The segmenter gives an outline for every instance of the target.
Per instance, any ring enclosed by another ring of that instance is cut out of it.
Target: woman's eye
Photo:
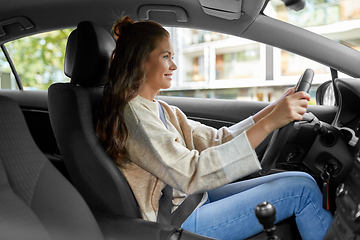
[[[168,59],[169,57],[170,56],[166,55],[165,54],[164,59]]]

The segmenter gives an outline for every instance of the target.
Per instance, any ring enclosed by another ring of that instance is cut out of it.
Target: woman
[[[262,201],[271,202],[277,209],[277,222],[295,215],[298,228],[304,239],[322,239],[331,221],[331,214],[322,208],[322,196],[314,180],[306,173],[290,174],[277,174],[236,183],[230,183],[260,169],[260,165],[254,150],[268,134],[294,120],[301,120],[306,110],[310,95],[303,92],[294,93],[294,89],[287,90],[281,98],[253,116],[229,128],[224,127],[218,130],[187,119],[185,115],[177,108],[161,102],[165,113],[166,125],[159,118],[159,106],[155,98],[160,89],[166,89],[171,86],[172,74],[177,68],[172,59],[174,55],[169,33],[159,24],[151,21],[133,22],[128,16],[115,21],[113,29],[117,42],[112,57],[107,83],[104,90],[103,111],[98,122],[97,133],[107,151],[117,164],[127,179],[141,208],[142,218],[156,222],[161,192],[166,184],[173,186],[173,211],[181,204],[188,194],[204,193],[203,198],[197,208],[181,226],[185,229],[203,235],[220,239],[244,239],[261,231],[262,227],[257,221],[254,212],[255,206]]]

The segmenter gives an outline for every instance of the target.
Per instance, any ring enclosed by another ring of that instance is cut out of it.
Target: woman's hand
[[[288,90],[284,92],[280,98],[274,102],[270,104],[266,107],[253,116],[253,119],[255,123],[256,123],[263,118],[269,114],[275,107],[275,106],[285,98],[290,95],[295,93],[295,87],[291,88],[288,89]]]
[[[303,115],[306,111],[310,97],[308,93],[303,92],[299,92],[295,93],[295,88],[292,88],[287,91],[276,101],[261,111],[253,117],[255,125],[247,131],[247,136],[252,147],[254,149],[272,132],[277,129],[284,126],[292,121],[297,120],[301,120]]]
[[[283,93],[281,97],[271,104],[268,106],[273,107],[274,107],[282,100],[288,96],[294,94],[295,92],[295,87],[291,87],[293,88],[290,88]]]
[[[310,95],[305,92],[300,92],[294,93],[294,89],[290,89],[290,91],[286,92],[275,104],[273,110],[264,118],[269,118],[268,121],[271,129],[274,130],[278,129],[295,120],[302,120],[302,115],[307,111],[308,102],[310,99]]]

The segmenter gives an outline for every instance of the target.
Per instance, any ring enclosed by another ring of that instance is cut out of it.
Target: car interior
[[[359,144],[359,116],[360,89],[358,64],[360,53],[350,48],[306,30],[266,16],[263,11],[270,0],[230,0],[226,1],[184,0],[164,1],[136,0],[132,1],[60,0],[49,1],[41,0],[30,2],[23,0],[13,0],[0,10],[0,43],[2,51],[6,53],[4,43],[27,36],[56,29],[74,28],[67,40],[64,62],[64,74],[69,77],[70,82],[52,84],[48,90],[23,90],[20,77],[16,72],[16,66],[10,64],[20,90],[0,90],[0,166],[2,183],[0,208],[1,214],[0,239],[172,239],[210,239],[187,231],[175,226],[142,220],[138,205],[131,189],[124,176],[103,148],[95,133],[95,124],[110,59],[115,43],[110,30],[115,19],[122,15],[129,15],[136,20],[154,20],[166,26],[189,27],[221,32],[250,39],[293,52],[323,64],[332,69],[332,76],[316,90],[318,105],[308,105],[308,112],[301,121],[296,122],[267,137],[256,151],[264,169],[271,173],[294,170],[309,172],[322,187],[324,173],[331,175],[329,199],[335,222],[324,239],[349,239],[359,237],[358,220],[360,216],[358,189],[360,183]],[[191,119],[216,128],[232,125],[252,115],[270,103],[264,102],[165,96],[156,97],[178,107]],[[301,239],[293,217],[276,225],[276,234],[282,239]],[[334,88],[335,104],[330,106],[322,105],[330,86]],[[300,10],[306,1],[282,1],[290,9]],[[263,232],[248,239],[266,239],[267,234]],[[337,72],[346,73],[350,78],[338,78]],[[262,173],[253,173],[246,178],[258,177]]]

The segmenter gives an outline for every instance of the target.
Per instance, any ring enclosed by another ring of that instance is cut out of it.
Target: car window
[[[295,85],[306,68],[312,68],[315,73],[314,84],[310,91],[311,99],[310,104],[316,104],[316,90],[317,86],[331,78],[330,69],[323,65],[300,56],[280,49],[246,39],[229,35],[207,31],[194,29],[174,28],[167,28],[171,35],[175,51],[174,60],[178,67],[177,71],[174,72],[174,76],[171,89],[161,91],[161,95],[208,98],[229,99],[272,102],[279,98],[285,90]]]
[[[19,88],[14,75],[11,70],[10,64],[6,58],[3,49],[0,49],[0,89],[7,89],[18,90]]]
[[[64,29],[66,30],[61,30],[38,34],[6,43],[5,46],[15,66],[17,72],[21,80],[22,85],[25,90],[47,90],[50,85],[55,82],[66,82],[70,80],[63,74],[65,50],[67,39],[72,29]]]
[[[305,69],[310,68],[314,70],[315,74],[312,87],[310,91],[311,99],[310,104],[315,104],[316,89],[322,83],[331,79],[330,69],[326,66],[287,51],[268,46],[237,37],[203,30],[175,28],[169,28],[172,37],[175,50],[178,54],[175,58],[178,68],[171,88],[163,91],[161,95],[231,99],[261,101],[274,101],[288,88],[295,85]],[[304,9],[298,12],[287,9],[282,0],[271,0],[263,12],[269,16],[306,29],[360,51],[360,0],[308,0]],[[345,74],[339,72],[339,77],[350,77]]]
[[[271,0],[264,11],[265,14],[269,16],[277,19],[306,29],[333,40],[341,43],[358,51],[360,51],[360,37],[359,33],[360,29],[360,0],[309,0],[307,1],[304,9],[298,12],[293,11],[289,11],[281,0]]]
[[[318,85],[330,79],[330,71],[328,67],[289,52],[246,39],[229,35],[204,30],[180,28],[167,28],[171,35],[175,53],[174,60],[178,67],[174,74],[172,88],[162,91],[160,95],[208,98],[229,99],[256,101],[275,101],[288,88],[294,86],[305,69],[312,68],[315,72],[314,84],[310,92],[312,99],[310,104],[315,104],[315,93]],[[46,90],[53,82],[66,82],[70,80],[63,73],[66,42],[72,29],[66,29],[35,35],[6,43],[5,46],[11,57],[25,90]],[[2,83],[1,88],[14,89],[18,88],[9,64],[1,51],[0,58],[0,79]]]

